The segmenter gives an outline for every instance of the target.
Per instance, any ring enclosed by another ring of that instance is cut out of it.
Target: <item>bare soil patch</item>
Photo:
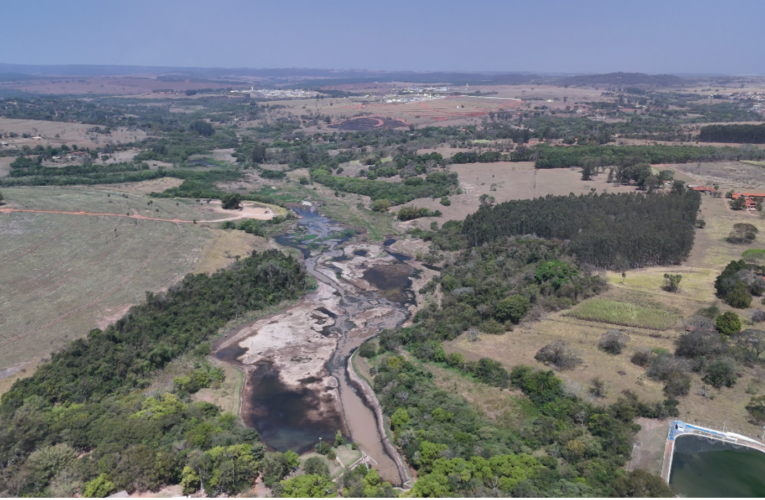
[[[381,129],[401,127],[407,126],[408,124],[402,120],[383,116],[381,117],[365,117],[349,119],[334,125],[329,125],[328,128],[335,128],[340,130],[359,131],[363,131],[375,129]]]

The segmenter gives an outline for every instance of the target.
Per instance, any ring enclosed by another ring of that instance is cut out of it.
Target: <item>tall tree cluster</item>
[[[475,213],[468,216],[463,224],[462,231],[470,245],[476,246],[509,236],[534,234],[540,237],[570,241],[570,251],[575,254],[580,262],[606,268],[631,268],[652,265],[665,265],[678,263],[687,257],[693,245],[696,216],[701,201],[698,192],[689,191],[681,193],[661,194],[595,194],[576,196],[550,196],[528,200],[513,200],[493,206],[484,205]]]

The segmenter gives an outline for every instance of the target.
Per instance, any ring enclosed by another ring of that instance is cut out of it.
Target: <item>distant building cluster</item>
[[[231,90],[230,93],[239,93],[258,94],[264,97],[275,98],[291,98],[295,99],[316,97],[317,92],[307,91],[300,89],[287,89],[283,90],[269,89],[255,89],[252,86],[251,89],[237,90]]]

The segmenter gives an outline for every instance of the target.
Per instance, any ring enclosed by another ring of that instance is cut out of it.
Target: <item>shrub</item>
[[[559,340],[545,346],[539,350],[535,356],[535,360],[548,364],[552,364],[561,370],[572,369],[583,362],[581,358],[569,348],[565,341]]]
[[[319,443],[315,445],[315,451],[321,455],[326,455],[331,451],[331,447],[330,443],[327,442],[322,440]]]
[[[620,354],[629,340],[629,337],[618,330],[610,330],[602,335],[598,345],[599,349],[605,352],[616,355]]]
[[[750,305],[753,297],[749,294],[747,284],[739,280],[734,286],[732,291],[727,295],[726,300],[728,304],[735,308],[744,309],[748,308]]]
[[[706,375],[703,379],[704,382],[711,385],[716,388],[721,388],[723,385],[727,387],[732,387],[736,381],[735,366],[732,360],[727,359],[714,361],[708,366]]]
[[[359,354],[361,357],[368,358],[374,357],[377,353],[377,350],[374,344],[370,342],[364,342],[359,348]]]
[[[765,395],[762,396],[752,397],[750,401],[746,406],[746,409],[752,418],[756,421],[761,422],[765,422]]]
[[[682,274],[672,274],[664,273],[664,285],[663,290],[670,292],[677,292],[679,289],[679,285],[682,279]]]
[[[530,302],[525,296],[517,294],[515,295],[511,295],[497,302],[494,314],[495,319],[501,322],[510,321],[515,324],[519,323],[524,316],[526,315],[530,308]]]
[[[633,354],[631,358],[631,362],[636,365],[643,367],[647,365],[649,361],[651,356],[651,351],[644,349],[642,349],[637,351]]]
[[[719,308],[715,305],[705,308],[700,309],[697,313],[697,315],[703,316],[713,320],[721,313]]]
[[[746,223],[738,223],[734,225],[733,230],[727,239],[728,242],[735,244],[748,244],[755,240],[758,230],[756,226]]]
[[[754,323],[765,322],[765,311],[759,310],[755,310],[753,314],[752,315],[752,323]]]
[[[310,457],[304,462],[303,467],[304,472],[308,475],[313,474],[324,476],[329,476],[329,468],[325,462],[321,457]]]
[[[440,204],[444,206],[449,206],[451,205],[451,201],[448,197],[444,196],[440,198]]]
[[[108,496],[115,488],[114,483],[108,479],[108,477],[104,472],[96,478],[86,484],[83,494],[83,497],[88,498],[103,498]]]
[[[222,200],[222,208],[228,210],[235,210],[240,208],[241,202],[241,195],[234,193],[230,193],[223,196],[221,202]]]
[[[398,220],[403,221],[413,220],[414,219],[424,217],[437,217],[441,216],[441,212],[437,210],[432,212],[428,209],[423,207],[408,206],[404,206],[399,209],[397,216]]]
[[[377,199],[372,202],[371,209],[376,212],[387,212],[391,205],[391,201],[386,199]]]
[[[715,357],[727,352],[727,346],[722,342],[718,333],[706,330],[698,330],[681,335],[676,342],[675,355],[693,359],[703,357]]]
[[[500,323],[494,319],[489,319],[489,320],[482,322],[478,327],[479,330],[484,333],[497,335],[505,332],[505,328],[503,324]]]
[[[716,318],[716,326],[719,331],[724,334],[729,335],[740,331],[742,326],[739,316],[733,312],[729,311]]]
[[[304,176],[300,176],[299,179],[299,184],[302,185],[308,185],[310,181],[309,180],[308,178]]]
[[[608,391],[607,383],[603,381],[600,377],[595,377],[590,381],[590,385],[589,390],[592,395],[597,398],[606,398]]]
[[[197,120],[190,124],[189,129],[198,133],[199,135],[208,137],[214,135],[215,131],[211,124],[203,120]]]

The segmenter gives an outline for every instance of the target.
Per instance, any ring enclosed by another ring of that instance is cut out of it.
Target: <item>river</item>
[[[246,373],[242,394],[242,421],[257,430],[268,448],[280,451],[292,450],[301,453],[311,450],[320,439],[332,441],[338,429],[375,461],[380,476],[393,484],[401,485],[400,474],[395,462],[384,449],[374,413],[348,378],[346,370],[348,357],[362,343],[384,329],[397,327],[407,319],[414,296],[411,287],[412,281],[420,276],[406,263],[407,257],[389,251],[382,244],[350,243],[344,229],[313,209],[295,208],[301,218],[296,229],[276,238],[277,243],[299,249],[304,256],[306,269],[318,281],[318,289],[304,296],[298,304],[275,316],[262,318],[242,326],[217,343],[215,355],[221,360],[235,365]]]
[[[678,437],[676,442],[670,479],[670,485],[677,494],[684,497],[765,497],[765,453],[742,447],[736,447],[731,444],[710,440],[698,436],[688,435]]]

